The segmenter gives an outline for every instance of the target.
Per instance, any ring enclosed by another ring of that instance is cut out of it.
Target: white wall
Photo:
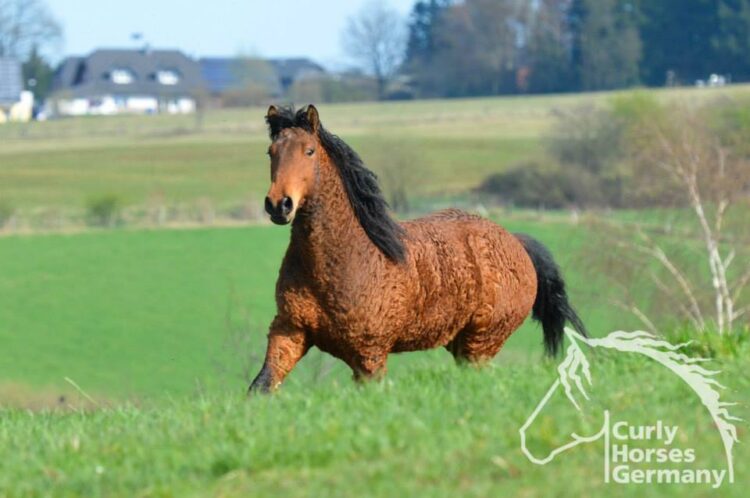
[[[157,97],[149,96],[118,97],[111,95],[107,95],[100,98],[91,98],[58,99],[56,105],[48,106],[48,114],[64,116],[99,115],[111,115],[123,113],[140,114],[152,114],[163,112],[170,114],[186,114],[196,112],[196,100],[186,97],[159,101]]]
[[[187,114],[195,112],[196,107],[196,103],[194,99],[186,98],[179,98],[179,99],[167,101],[165,108],[167,113],[172,114]]]
[[[147,96],[133,96],[126,99],[124,112],[143,114],[148,113],[157,113],[159,108],[158,98]]]
[[[0,109],[0,124],[11,121],[18,122],[27,122],[31,120],[33,116],[34,97],[32,92],[26,91],[22,91],[17,102],[3,109]]]
[[[56,108],[51,109],[51,114],[58,114],[62,116],[80,116],[89,114],[90,111],[89,100],[82,98],[74,98],[72,99],[60,99],[56,101]]]

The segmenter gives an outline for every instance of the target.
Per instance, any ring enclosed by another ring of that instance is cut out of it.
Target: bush
[[[750,157],[750,143],[747,139],[750,134],[750,98],[744,97],[745,98],[733,99],[729,98],[718,102],[714,105],[710,107],[710,112],[707,118],[712,127],[723,146],[727,147],[733,150],[735,154],[741,155],[745,157]]]
[[[601,188],[597,180],[594,176],[578,167],[553,165],[545,168],[534,162],[523,163],[504,172],[493,174],[486,178],[478,188],[479,192],[496,197],[500,202],[521,207],[555,209],[577,206],[599,205],[603,202]]]
[[[621,155],[623,128],[620,122],[610,110],[597,108],[590,106],[581,106],[567,111],[560,111],[556,113],[557,121],[551,133],[547,139],[547,147],[549,154],[561,164],[570,165],[576,165],[594,175],[606,174],[608,170],[612,168]]]
[[[116,194],[103,194],[89,199],[86,204],[87,223],[92,226],[105,227],[112,227],[121,222],[122,201]]]

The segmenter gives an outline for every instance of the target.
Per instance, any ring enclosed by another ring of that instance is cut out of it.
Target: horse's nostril
[[[287,215],[288,214],[292,211],[293,207],[293,202],[291,198],[289,197],[284,197],[281,202],[281,210],[283,215]]]
[[[274,209],[274,207],[270,197],[267,196],[265,199],[265,210],[269,215],[273,215]]]

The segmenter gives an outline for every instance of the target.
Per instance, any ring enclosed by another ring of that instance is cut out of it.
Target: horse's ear
[[[270,105],[267,112],[266,117],[268,118],[277,116],[279,113],[278,108],[274,105]]]
[[[320,126],[319,114],[315,106],[311,104],[307,108],[306,113],[308,122],[312,128],[313,133],[317,133]]]

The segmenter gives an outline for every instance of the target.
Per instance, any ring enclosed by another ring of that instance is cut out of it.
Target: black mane
[[[317,132],[319,140],[332,160],[339,172],[351,205],[358,220],[370,240],[392,261],[400,262],[404,260],[406,251],[402,240],[404,233],[403,228],[388,214],[388,205],[380,189],[375,173],[366,168],[358,154],[342,140],[319,124]],[[304,108],[296,111],[292,107],[284,108],[279,107],[276,114],[266,117],[271,139],[275,141],[281,131],[288,128],[300,128],[310,133],[314,133],[314,128]]]

